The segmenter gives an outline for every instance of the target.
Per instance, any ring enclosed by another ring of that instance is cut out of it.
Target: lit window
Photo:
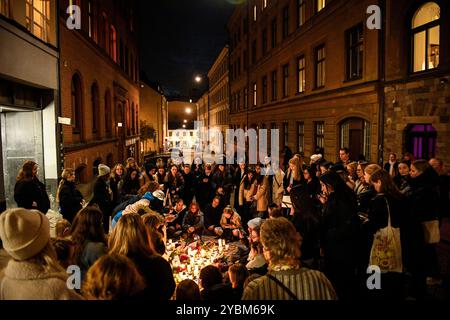
[[[115,27],[111,25],[110,32],[110,51],[111,57],[116,63],[117,61],[117,36]]]
[[[316,12],[318,12],[325,8],[326,4],[326,0],[316,0]]]
[[[257,85],[255,82],[253,85],[253,106],[255,107],[257,104]]]
[[[325,47],[326,46],[322,45],[320,47],[316,48],[315,53],[315,62],[316,66],[315,71],[315,76],[316,81],[315,86],[316,88],[320,88],[325,86],[325,74],[326,76],[325,69],[325,57],[326,59],[325,52]]]
[[[264,0],[262,1],[263,7],[264,10],[267,6],[268,2],[268,0]]]
[[[51,10],[50,5],[50,1],[40,0],[26,0],[26,25],[27,29],[37,37],[45,41],[49,41],[50,25],[50,14]]]
[[[257,19],[257,7],[255,4],[253,7],[253,19],[256,23]]]
[[[419,72],[435,68],[439,66],[440,32],[440,7],[433,2],[426,3],[416,11],[412,20],[412,44],[413,52],[412,56],[413,60],[413,72]]]
[[[305,57],[303,56],[299,58],[298,59],[297,65],[298,69],[297,77],[298,89],[298,93],[302,93],[305,92],[306,80],[306,74]]]
[[[347,44],[347,80],[358,79],[362,77],[363,71],[363,25],[361,24],[346,32]]]
[[[305,0],[297,0],[297,26],[299,27],[303,25],[305,23],[306,19],[306,9]]]

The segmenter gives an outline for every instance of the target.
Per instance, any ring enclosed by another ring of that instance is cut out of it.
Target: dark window
[[[287,5],[283,10],[283,26],[282,31],[283,39],[285,39],[289,34],[289,8]]]
[[[262,104],[267,103],[267,76],[264,76],[262,79]]]
[[[283,133],[284,137],[283,138],[284,142],[284,146],[288,146],[289,129],[288,123],[286,122],[287,123],[283,123]]]
[[[358,79],[362,77],[363,73],[363,25],[361,24],[347,31],[346,35],[347,47],[347,80]]]
[[[95,82],[91,87],[91,91],[92,119],[92,132],[96,134],[99,130],[99,116],[100,112],[99,107],[99,91],[98,86]]]
[[[282,87],[283,97],[287,97],[289,94],[289,85],[288,87],[289,79],[289,65],[287,64],[285,65],[284,65],[282,69],[283,71],[283,80]]]
[[[243,31],[244,35],[247,35],[248,31],[248,19],[246,18],[244,18],[243,23]]]
[[[314,125],[315,125],[314,136],[314,146],[315,150],[324,148],[324,132],[325,134],[324,127],[324,122],[315,122]]]
[[[278,100],[277,99],[278,86],[277,81],[277,71],[275,70],[273,71],[272,72],[272,78],[271,76],[272,84],[271,88],[272,94],[272,101]]]
[[[246,71],[248,67],[248,51],[246,50],[244,50],[243,55],[243,67],[244,71]]]
[[[74,134],[80,134],[82,130],[82,121],[83,117],[82,102],[82,90],[80,77],[76,74],[72,77],[71,88],[71,93],[72,115],[72,126]]]
[[[106,91],[105,96],[105,112],[104,110],[105,116],[105,130],[108,138],[109,137],[111,136],[112,128],[112,121],[111,116],[112,112],[111,105],[111,96],[109,91]]]
[[[256,40],[253,40],[252,45],[252,63],[253,65],[256,64],[257,58],[257,44]]]
[[[406,151],[412,153],[416,159],[424,159],[428,160],[436,155],[437,130],[430,124],[412,124],[407,127],[406,132]]]
[[[275,19],[273,19],[271,25],[271,45],[272,49],[276,47],[277,39],[277,20]]]
[[[297,93],[301,93],[305,92],[306,82],[306,64],[305,66],[306,61],[304,56],[302,56],[298,58],[297,63]]]
[[[304,123],[302,122],[297,122],[297,151],[300,152],[304,152]]]
[[[325,74],[326,76],[325,69],[326,65],[325,64],[325,47],[326,46],[322,45],[315,49],[315,87],[317,88],[321,88],[325,86]]]
[[[247,109],[248,107],[248,88],[245,88],[244,91],[244,109]]]
[[[268,38],[267,29],[263,29],[262,34],[262,55],[264,56],[267,52]]]
[[[112,25],[111,24],[110,31],[110,55],[112,59],[116,62],[117,62],[117,36],[115,27]]]
[[[236,106],[237,110],[240,110],[241,100],[240,91],[237,92],[236,102]]]

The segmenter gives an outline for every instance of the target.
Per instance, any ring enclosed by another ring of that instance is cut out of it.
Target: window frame
[[[316,89],[320,89],[325,87],[326,81],[326,49],[325,44],[321,44],[314,49],[315,74],[315,79],[314,88]],[[318,55],[320,50],[323,50],[323,57],[319,59]],[[323,72],[320,72],[319,68],[323,63]],[[319,78],[319,74],[320,73],[324,76],[320,78]],[[323,79],[322,80],[322,81],[319,85],[319,79]]]
[[[305,55],[301,55],[297,57],[297,92],[298,94],[302,94],[306,92],[306,59]],[[304,66],[300,67],[300,61],[302,61],[303,59],[303,65]],[[301,81],[301,77],[302,78],[300,75],[302,74],[303,76],[303,81]]]

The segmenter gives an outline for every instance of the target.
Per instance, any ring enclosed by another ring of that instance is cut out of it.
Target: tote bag
[[[290,195],[283,195],[282,202],[282,203],[281,207],[284,208],[290,208],[288,209],[292,208],[292,204]]]
[[[375,265],[379,267],[382,273],[391,272],[396,272],[400,273],[403,271],[402,258],[402,254],[400,238],[400,229],[391,227],[391,217],[389,204],[385,197],[385,199],[388,211],[388,223],[387,227],[380,229],[375,233],[371,251],[369,265]]]
[[[430,244],[435,244],[440,242],[440,236],[439,221],[437,220],[430,220],[432,221],[428,221],[422,222],[423,227],[424,231],[424,235],[425,243]]]

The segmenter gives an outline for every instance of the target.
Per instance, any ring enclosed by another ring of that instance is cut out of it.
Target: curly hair
[[[37,163],[33,161],[26,161],[23,165],[16,179],[18,181],[31,179],[34,177],[33,170]]]
[[[145,283],[143,278],[132,261],[125,256],[117,254],[105,255],[98,259],[89,270],[86,275],[86,279],[83,285],[82,294],[89,300],[112,300],[127,299],[145,289]]]
[[[299,260],[301,256],[300,248],[302,239],[292,223],[284,217],[278,217],[280,218],[268,219],[261,225],[260,238],[265,251],[269,251],[270,255],[269,267],[282,264],[299,264]]]
[[[78,212],[74,219],[71,229],[71,238],[74,244],[74,260],[79,264],[81,264],[81,256],[84,249],[87,241],[104,243],[106,246],[106,242],[107,243],[103,227],[103,216],[101,211],[96,207],[90,206],[82,209]]]

